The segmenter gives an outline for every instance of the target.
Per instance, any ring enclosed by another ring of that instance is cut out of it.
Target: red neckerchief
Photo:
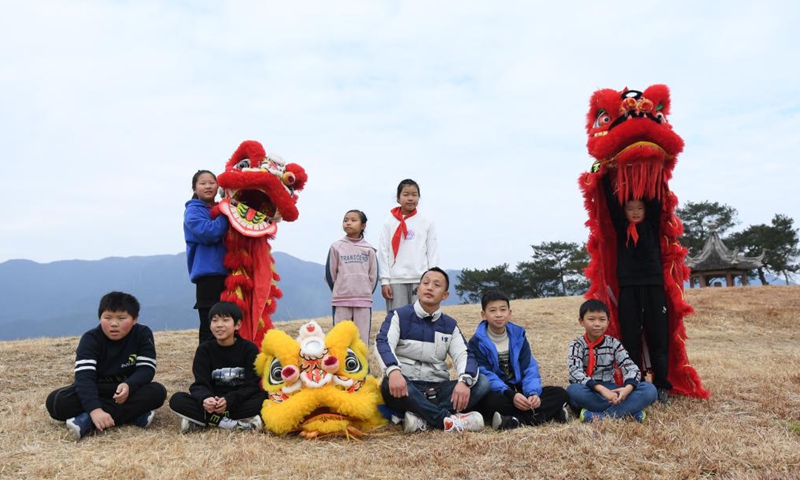
[[[589,349],[588,358],[588,364],[586,367],[586,374],[591,378],[593,374],[596,364],[596,358],[594,348],[598,345],[603,342],[605,335],[601,335],[594,343],[590,341],[587,334],[585,332],[584,337]]]
[[[639,236],[636,226],[638,223],[629,222],[627,229],[627,233],[626,246],[627,247],[629,240],[633,239],[634,243],[634,247],[636,247],[638,242]]]
[[[393,253],[393,257],[395,260],[399,250],[401,238],[405,239],[407,235],[407,227],[404,219],[414,216],[417,212],[416,208],[410,214],[403,216],[401,207],[396,207],[391,210],[391,214],[400,222],[393,235],[391,242]]]

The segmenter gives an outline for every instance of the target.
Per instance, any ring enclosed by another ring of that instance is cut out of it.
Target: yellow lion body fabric
[[[264,336],[260,353],[256,361],[256,371],[262,378],[261,383],[268,396],[263,405],[262,416],[267,430],[276,434],[298,433],[305,438],[317,438],[329,436],[343,436],[358,438],[368,431],[386,423],[377,406],[383,403],[377,379],[370,374],[367,359],[368,350],[353,322],[347,321],[336,324],[326,336],[319,325],[312,321],[302,326],[296,339],[277,329],[269,330]]]

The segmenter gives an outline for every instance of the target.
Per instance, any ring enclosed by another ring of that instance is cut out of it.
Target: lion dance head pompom
[[[304,438],[318,438],[332,436],[345,436],[349,438],[360,438],[367,431],[387,423],[377,408],[383,402],[377,380],[369,374],[367,359],[368,348],[360,338],[357,327],[350,321],[338,323],[326,336],[318,324],[313,321],[301,326],[297,339],[293,339],[283,331],[272,329],[265,334],[259,355],[256,361],[256,370],[261,378],[262,387],[268,394],[261,411],[267,431],[278,434],[297,432]]]

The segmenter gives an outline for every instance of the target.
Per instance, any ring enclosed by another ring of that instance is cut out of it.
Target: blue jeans
[[[571,384],[566,388],[571,406],[577,410],[584,409],[594,412],[602,412],[609,416],[618,417],[623,417],[644,409],[656,401],[657,391],[653,384],[642,381],[637,386],[628,396],[625,400],[618,405],[613,405],[597,392],[582,384]],[[600,383],[610,390],[620,388],[614,382]]]
[[[381,387],[382,396],[386,405],[390,408],[399,412],[410,411],[425,420],[431,427],[439,429],[445,428],[443,422],[445,418],[455,413],[451,398],[452,393],[457,383],[456,379],[444,382],[434,382],[412,381],[405,377],[407,384],[408,396],[399,398],[393,397],[389,391],[388,378],[384,377]],[[469,401],[464,411],[472,411],[477,403],[489,392],[490,386],[484,376],[480,375],[478,380],[471,389]],[[433,397],[425,395],[431,389]]]

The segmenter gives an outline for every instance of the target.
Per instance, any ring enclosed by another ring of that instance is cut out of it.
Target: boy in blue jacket
[[[512,312],[508,297],[499,291],[491,291],[484,294],[481,300],[481,322],[468,344],[477,361],[481,372],[490,382],[490,391],[477,406],[487,423],[491,423],[493,428],[499,430],[515,428],[521,425],[536,425],[552,420],[566,423],[569,419],[568,395],[562,387],[542,386],[537,362],[531,351],[524,328],[510,322]]]

